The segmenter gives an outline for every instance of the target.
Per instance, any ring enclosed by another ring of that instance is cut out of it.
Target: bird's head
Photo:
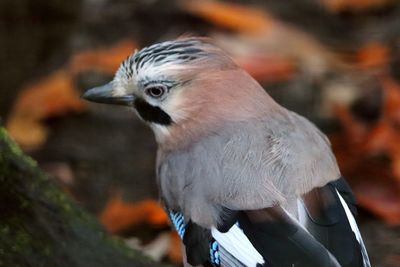
[[[236,76],[246,74],[223,51],[212,44],[207,39],[199,38],[185,38],[155,44],[144,48],[129,56],[120,66],[113,80],[108,84],[88,90],[82,97],[90,101],[111,104],[131,106],[137,111],[138,115],[154,129],[159,132],[168,132],[169,128],[179,125],[188,120],[200,120],[199,116],[211,116],[212,110],[225,104],[225,111],[230,100],[244,99],[245,88],[250,86],[248,82],[241,90],[236,90],[235,86],[239,86],[242,80]],[[240,110],[232,100],[232,109]]]

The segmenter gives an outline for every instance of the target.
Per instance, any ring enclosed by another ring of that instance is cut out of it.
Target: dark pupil
[[[159,87],[152,87],[154,88],[150,88],[150,93],[152,96],[157,97],[161,96],[163,92],[163,89]]]

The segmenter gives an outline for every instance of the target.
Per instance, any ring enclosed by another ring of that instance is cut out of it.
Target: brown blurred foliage
[[[387,222],[391,224],[400,224],[400,122],[400,85],[396,82],[389,78],[383,78],[381,82],[384,90],[384,103],[382,113],[379,119],[375,122],[371,124],[363,123],[354,118],[348,108],[341,106],[336,106],[336,114],[343,127],[343,131],[333,136],[332,139],[334,150],[342,171],[352,178],[353,187],[360,205],[370,210],[380,216]]]
[[[120,233],[123,231],[143,223],[147,223],[151,225],[159,226],[168,225],[168,218],[164,211],[160,206],[156,200],[146,200],[136,203],[126,203],[118,193],[108,201],[103,210],[99,216],[100,220],[109,232],[114,233]]]
[[[303,7],[308,4],[322,14],[319,21],[313,22],[326,28],[326,32],[320,34],[313,26],[305,27],[301,20],[309,22],[298,14],[296,9],[279,13],[281,8],[291,6],[289,1],[266,1],[255,4],[242,4],[225,1],[182,1],[174,1],[176,8],[186,15],[212,25],[213,30],[208,33],[216,43],[228,52],[234,60],[267,88],[287,85],[288,90],[281,94],[286,98],[296,98],[307,92],[304,87],[309,86],[319,98],[316,104],[309,102],[303,104],[312,106],[314,112],[330,121],[337,121],[339,127],[329,135],[334,151],[343,174],[350,182],[361,207],[391,225],[400,225],[400,94],[399,73],[393,73],[392,66],[395,61],[400,61],[400,37],[390,34],[398,25],[389,20],[385,25],[385,12],[396,14],[396,0],[338,0],[294,1],[300,7],[299,12],[312,10]],[[142,40],[134,40],[129,36],[121,36],[119,41],[99,49],[88,49],[73,54],[64,65],[40,80],[32,82],[21,90],[6,121],[6,125],[12,136],[26,149],[38,149],[47,139],[51,130],[46,123],[47,119],[86,111],[86,105],[80,100],[76,82],[78,76],[92,71],[111,76],[124,58],[143,44]],[[118,234],[144,223],[156,227],[168,225],[167,217],[156,201],[147,199],[135,202],[124,201],[121,194],[111,194],[98,217],[108,231]],[[384,98],[374,97],[371,101],[379,108],[375,118],[361,118],[353,109],[354,102],[367,94],[371,81],[377,81],[377,90]],[[172,262],[179,263],[181,258],[180,240],[176,234],[172,234],[170,250],[168,256]],[[378,36],[368,35],[372,31],[364,30],[372,25]],[[335,99],[325,97],[338,88]],[[342,26],[334,31],[328,31],[331,24]],[[340,30],[351,28],[342,39]],[[345,38],[356,35],[362,37],[353,39]],[[340,39],[337,43],[331,42],[333,38]],[[316,15],[311,12],[307,16]]]
[[[62,68],[48,75],[49,76],[22,89],[15,102],[6,124],[7,129],[13,137],[20,145],[26,149],[31,149],[36,148],[44,143],[48,134],[48,129],[44,126],[43,121],[48,118],[65,115],[71,112],[83,112],[85,105],[81,100],[79,93],[75,86],[74,77],[78,74],[88,70],[96,70],[104,73],[113,74],[117,69],[121,61],[125,59],[129,54],[133,52],[136,46],[132,41],[127,40],[123,40],[112,47],[105,49],[83,51],[73,55],[70,61]]]

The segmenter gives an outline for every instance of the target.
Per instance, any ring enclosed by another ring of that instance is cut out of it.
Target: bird
[[[370,267],[367,251],[355,219],[357,213],[356,202],[351,189],[341,174],[328,138],[310,121],[276,103],[256,80],[234,62],[230,56],[206,37],[184,37],[147,46],[127,57],[120,65],[112,81],[105,85],[89,89],[81,96],[86,100],[101,103],[128,106],[153,130],[158,148],[157,153],[156,176],[161,203],[182,240],[184,266],[211,266],[346,267]]]

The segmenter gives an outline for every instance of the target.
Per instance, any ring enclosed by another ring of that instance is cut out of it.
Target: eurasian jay
[[[183,241],[186,266],[193,266],[211,263],[218,266],[337,267],[370,267],[368,255],[354,217],[356,213],[355,200],[346,181],[342,178],[328,139],[316,126],[303,117],[277,104],[253,78],[236,64],[226,53],[204,38],[184,38],[152,45],[136,52],[123,61],[112,81],[106,85],[89,90],[82,96],[87,100],[103,103],[125,105],[133,108],[141,119],[153,129],[158,146],[157,163],[157,177],[162,203]]]

